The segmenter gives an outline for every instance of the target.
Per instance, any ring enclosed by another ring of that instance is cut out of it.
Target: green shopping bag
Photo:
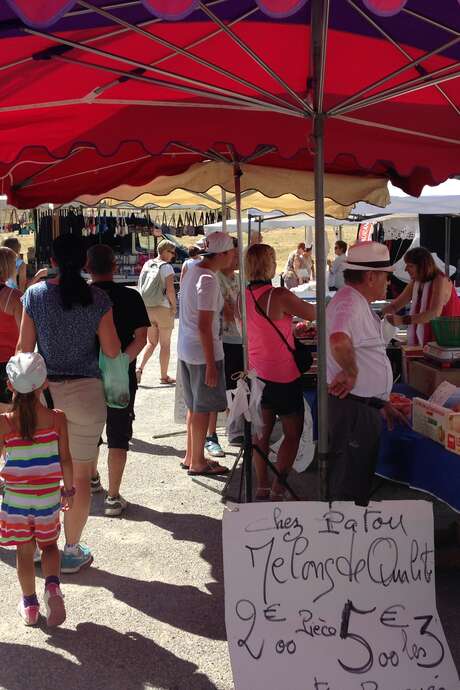
[[[127,354],[121,352],[117,357],[113,358],[105,356],[101,349],[99,356],[99,366],[101,371],[106,401],[107,405],[112,408],[122,409],[127,407],[130,401],[129,372],[129,358]]]

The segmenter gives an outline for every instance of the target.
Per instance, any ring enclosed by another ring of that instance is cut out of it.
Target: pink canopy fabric
[[[140,186],[160,174],[178,174],[199,160],[233,160],[296,169],[313,170],[311,35],[311,0],[148,0],[127,3],[121,0],[39,0],[0,0],[0,193],[7,193],[9,202],[24,208],[48,201],[58,203],[71,200],[84,193],[99,194],[125,182]],[[409,193],[417,195],[425,184],[437,184],[460,171],[460,7],[457,0],[333,0],[323,0],[329,15],[323,42],[326,53],[321,111],[325,116],[325,170],[352,175],[383,175]]]
[[[79,4],[78,0],[40,0],[33,2],[29,0],[6,0],[11,8],[21,19],[27,25],[37,27],[46,27],[55,23],[61,18],[74,6]],[[199,8],[199,0],[142,0],[144,7],[157,17],[170,20],[178,20],[184,18]],[[290,16],[296,13],[308,0],[257,0],[258,7],[269,16],[279,18]],[[366,7],[376,14],[383,16],[389,16],[399,13],[408,0],[363,0]]]

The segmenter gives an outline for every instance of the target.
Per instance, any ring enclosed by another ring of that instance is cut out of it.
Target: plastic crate
[[[449,347],[460,347],[460,317],[441,317],[431,321],[432,328],[436,341],[440,346]]]

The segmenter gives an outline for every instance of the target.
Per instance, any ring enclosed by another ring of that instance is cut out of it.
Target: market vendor
[[[403,325],[408,325],[408,345],[424,345],[433,340],[431,321],[438,317],[460,317],[460,299],[457,294],[454,284],[438,269],[430,252],[426,248],[418,247],[408,251],[405,256],[406,268],[411,280],[399,296],[383,309],[384,313],[388,315],[388,319],[394,326]],[[410,303],[410,315],[400,316],[396,313]]]
[[[388,278],[392,270],[388,249],[385,245],[374,242],[362,242],[351,247],[344,268],[345,286],[339,290],[328,305],[326,313],[327,345],[327,367],[329,426],[328,482],[330,500],[350,500],[364,506],[368,504],[371,492],[372,482],[378,457],[383,415],[391,429],[395,421],[405,421],[405,417],[388,403],[393,383],[392,367],[387,356],[381,320],[370,308],[371,303],[385,298]]]
[[[348,247],[347,243],[341,240],[337,240],[334,249],[335,257],[334,261],[328,260],[327,262],[329,269],[329,281],[328,286],[330,291],[336,291],[344,286],[344,276],[343,278],[344,264],[347,259],[346,253]]]

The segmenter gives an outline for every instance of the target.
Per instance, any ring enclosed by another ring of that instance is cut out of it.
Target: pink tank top
[[[460,299],[458,295],[454,284],[452,284],[451,295],[448,302],[444,306],[441,315],[443,317],[460,317]],[[435,340],[432,330],[431,323],[424,324],[424,345]],[[432,291],[432,285],[431,283],[428,299],[428,303],[430,303]],[[416,308],[416,313],[420,313],[420,299]]]
[[[249,362],[250,368],[255,370],[259,378],[276,383],[288,383],[299,378],[299,371],[291,353],[275,329],[257,310],[250,291],[246,289],[247,328],[248,338]],[[275,323],[293,349],[294,349],[294,338],[292,330],[292,317],[288,315],[279,320],[273,320],[270,313],[270,296],[265,310],[267,314]],[[263,285],[252,289],[252,293],[257,301],[262,295],[273,289],[270,285]]]

